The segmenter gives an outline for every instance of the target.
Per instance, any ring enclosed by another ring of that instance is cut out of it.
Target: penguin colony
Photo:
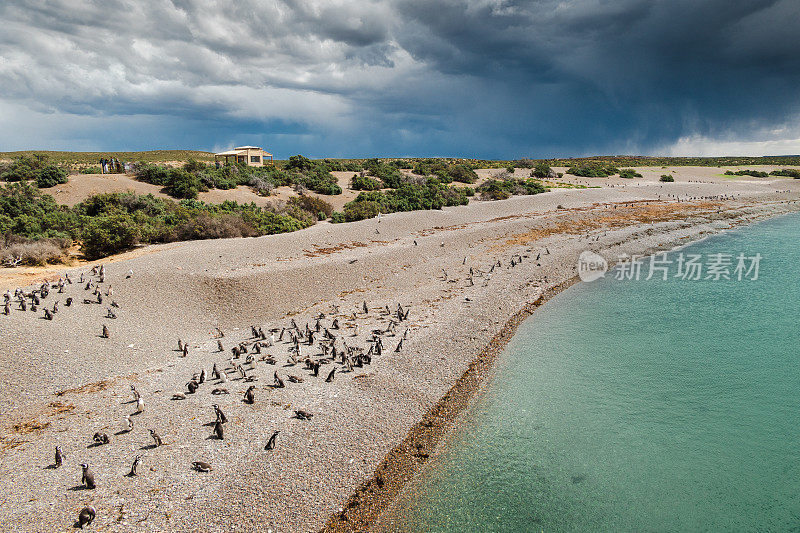
[[[300,386],[309,380],[329,383],[357,369],[370,365],[373,358],[388,352],[399,353],[410,333],[407,324],[411,310],[401,304],[371,309],[364,300],[352,313],[339,314],[339,307],[334,304],[329,315],[320,313],[301,326],[292,318],[286,324],[266,330],[254,325],[250,327],[250,335],[245,341],[228,341],[218,327],[215,334],[216,353],[221,357],[208,372],[204,367],[189,377],[184,390],[174,392],[166,397],[179,402],[208,388],[213,398],[231,394],[230,386],[239,383],[248,385],[244,393],[224,409],[248,409],[259,401],[259,387],[263,390]],[[19,289],[4,294],[3,308],[4,314],[20,312],[36,313],[46,320],[58,320],[59,302],[53,294],[64,294],[72,284],[87,294],[83,299],[72,297],[65,298],[61,313],[82,299],[84,305],[107,305],[106,314],[97,330],[97,337],[111,340],[114,336],[113,322],[121,308],[119,304],[109,298],[113,293],[110,286],[105,287],[106,275],[105,266],[98,266],[81,275],[78,281],[66,274],[55,282],[45,282],[30,291]],[[116,439],[143,438],[143,430],[149,434],[150,445],[145,447],[151,453],[159,453],[159,449],[171,443],[161,438],[158,428],[142,428],[135,423],[136,415],[145,412],[148,400],[132,384],[130,388],[132,412],[124,416],[120,430],[113,439],[104,431],[95,432],[88,447],[113,446]],[[221,441],[226,439],[228,417],[218,402],[208,405],[212,415],[210,439]],[[352,323],[363,316],[387,325],[373,329],[366,339],[367,346],[356,346],[353,339],[358,333],[358,326]],[[103,483],[88,463],[80,463],[80,487],[91,491]],[[133,479],[146,474],[147,454],[139,454],[126,460],[130,466],[125,476]],[[80,510],[74,527],[82,528],[91,524],[98,512],[93,506],[87,506]],[[66,455],[60,446],[56,446],[53,468],[69,467],[71,457],[79,455],[75,450]],[[315,414],[304,409],[293,409],[289,418],[305,423],[312,423]],[[273,430],[263,448],[265,454],[281,445],[280,431]],[[186,466],[199,473],[208,473],[214,469],[211,463],[197,459]],[[177,339],[178,357],[190,357],[190,343]],[[288,359],[282,360],[268,353],[279,345],[288,350]],[[197,423],[203,424],[202,414]]]

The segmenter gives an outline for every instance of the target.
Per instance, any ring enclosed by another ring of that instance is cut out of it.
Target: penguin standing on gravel
[[[214,423],[214,427],[213,434],[214,432],[214,437],[219,440],[223,440],[224,438],[223,423],[218,420]]]
[[[252,385],[247,389],[243,401],[248,404],[254,404],[255,394],[254,392],[256,387]]]
[[[274,431],[274,432],[270,438],[265,446],[265,451],[270,451],[274,449],[276,444],[276,440],[279,433],[279,431]]]
[[[56,446],[55,453],[55,462],[54,464],[55,468],[60,468],[58,467],[62,466],[63,460],[63,453],[60,446]]]
[[[82,469],[82,475],[81,482],[89,489],[95,489],[96,485],[94,475],[87,464],[84,463],[80,465]]]

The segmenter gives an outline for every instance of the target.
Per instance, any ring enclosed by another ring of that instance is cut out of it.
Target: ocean
[[[479,531],[800,531],[800,245],[800,215],[790,215],[720,234],[640,265],[613,270],[597,281],[580,283],[553,298],[524,323],[498,359],[485,390],[459,418],[455,429],[442,443],[439,451],[403,490],[381,522],[378,530],[454,532]]]

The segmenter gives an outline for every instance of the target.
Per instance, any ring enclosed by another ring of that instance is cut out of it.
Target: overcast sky
[[[800,154],[800,2],[794,0],[542,0],[522,2],[495,0],[172,0],[1,0],[0,7],[0,149],[127,150],[174,148],[216,150],[243,144],[261,145],[281,159],[298,152],[313,157],[401,156],[405,155],[498,158],[569,156],[603,154],[727,155]]]

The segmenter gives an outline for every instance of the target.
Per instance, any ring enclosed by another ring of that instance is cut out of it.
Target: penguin
[[[223,383],[227,382],[227,375],[224,370],[218,372],[219,374],[219,378],[221,383]]]
[[[274,432],[270,438],[265,446],[265,451],[270,451],[274,449],[276,444],[276,440],[279,433],[279,431],[274,431]]]
[[[55,459],[54,468],[58,468],[62,465],[64,456],[60,446],[56,446],[55,451]]]
[[[334,366],[330,372],[327,377],[326,376],[325,382],[332,382],[334,379],[336,369]]]
[[[150,433],[154,441],[155,445],[155,447],[159,447],[163,445],[163,443],[161,437],[157,434],[155,430],[151,429],[150,428]]]
[[[188,344],[184,344],[183,347],[182,353],[182,357],[187,357],[188,355]]]
[[[394,351],[395,352],[399,352],[401,351],[404,340],[402,337]]]
[[[217,342],[218,352],[224,352],[224,348],[221,340],[218,339]]]
[[[140,460],[142,456],[141,455],[137,455],[134,460],[131,467],[130,472],[126,475],[129,477],[134,477],[138,475],[137,470]]]
[[[202,369],[199,377],[198,384],[203,384],[205,381],[206,377],[206,373],[205,369]]]
[[[85,526],[90,525],[94,519],[96,515],[96,510],[91,506],[87,506],[82,509],[79,513],[77,526],[81,529]]]
[[[218,420],[217,420],[214,425],[214,436],[219,440],[223,440],[224,436],[223,429],[223,423]]]
[[[211,406],[214,408],[216,417],[216,421],[223,424],[227,423],[227,418],[223,412],[216,403]]]
[[[301,378],[297,376],[291,375],[289,375],[287,379],[291,382],[294,383],[302,383],[304,380]]]
[[[211,471],[212,469],[211,465],[209,463],[201,461],[196,461],[192,462],[192,468],[197,471],[206,473]]]
[[[145,406],[145,405],[144,401],[142,397],[138,397],[137,401],[136,410],[137,413],[141,413],[144,412]]]
[[[107,434],[103,433],[96,432],[93,437],[93,440],[96,445],[101,445],[110,443],[110,439]]]
[[[133,422],[129,415],[125,415],[124,419],[126,423],[126,427],[125,431],[128,432],[132,431],[133,427]]]
[[[49,309],[45,308],[44,311],[44,318],[47,320],[53,320],[53,315],[51,311]]]
[[[102,331],[101,338],[109,338],[110,336],[109,330],[106,325],[103,325],[102,327]]]
[[[219,379],[219,372],[217,368],[216,363],[214,363],[212,368],[211,377],[213,379]]]
[[[252,385],[247,389],[247,390],[244,396],[244,402],[249,404],[253,404],[254,402],[254,392],[256,387]]]
[[[302,420],[310,420],[313,416],[313,414],[303,410],[294,410],[295,414],[294,418],[296,418]]]
[[[276,370],[274,373],[274,382],[273,387],[276,388],[283,388],[285,387],[284,383],[280,377],[278,375]]]
[[[194,394],[199,386],[197,382],[193,380],[192,380],[187,383],[187,387],[189,394]]]
[[[87,489],[95,489],[96,487],[94,475],[87,464],[84,463],[80,465],[82,469],[82,475],[81,482],[86,485]]]

